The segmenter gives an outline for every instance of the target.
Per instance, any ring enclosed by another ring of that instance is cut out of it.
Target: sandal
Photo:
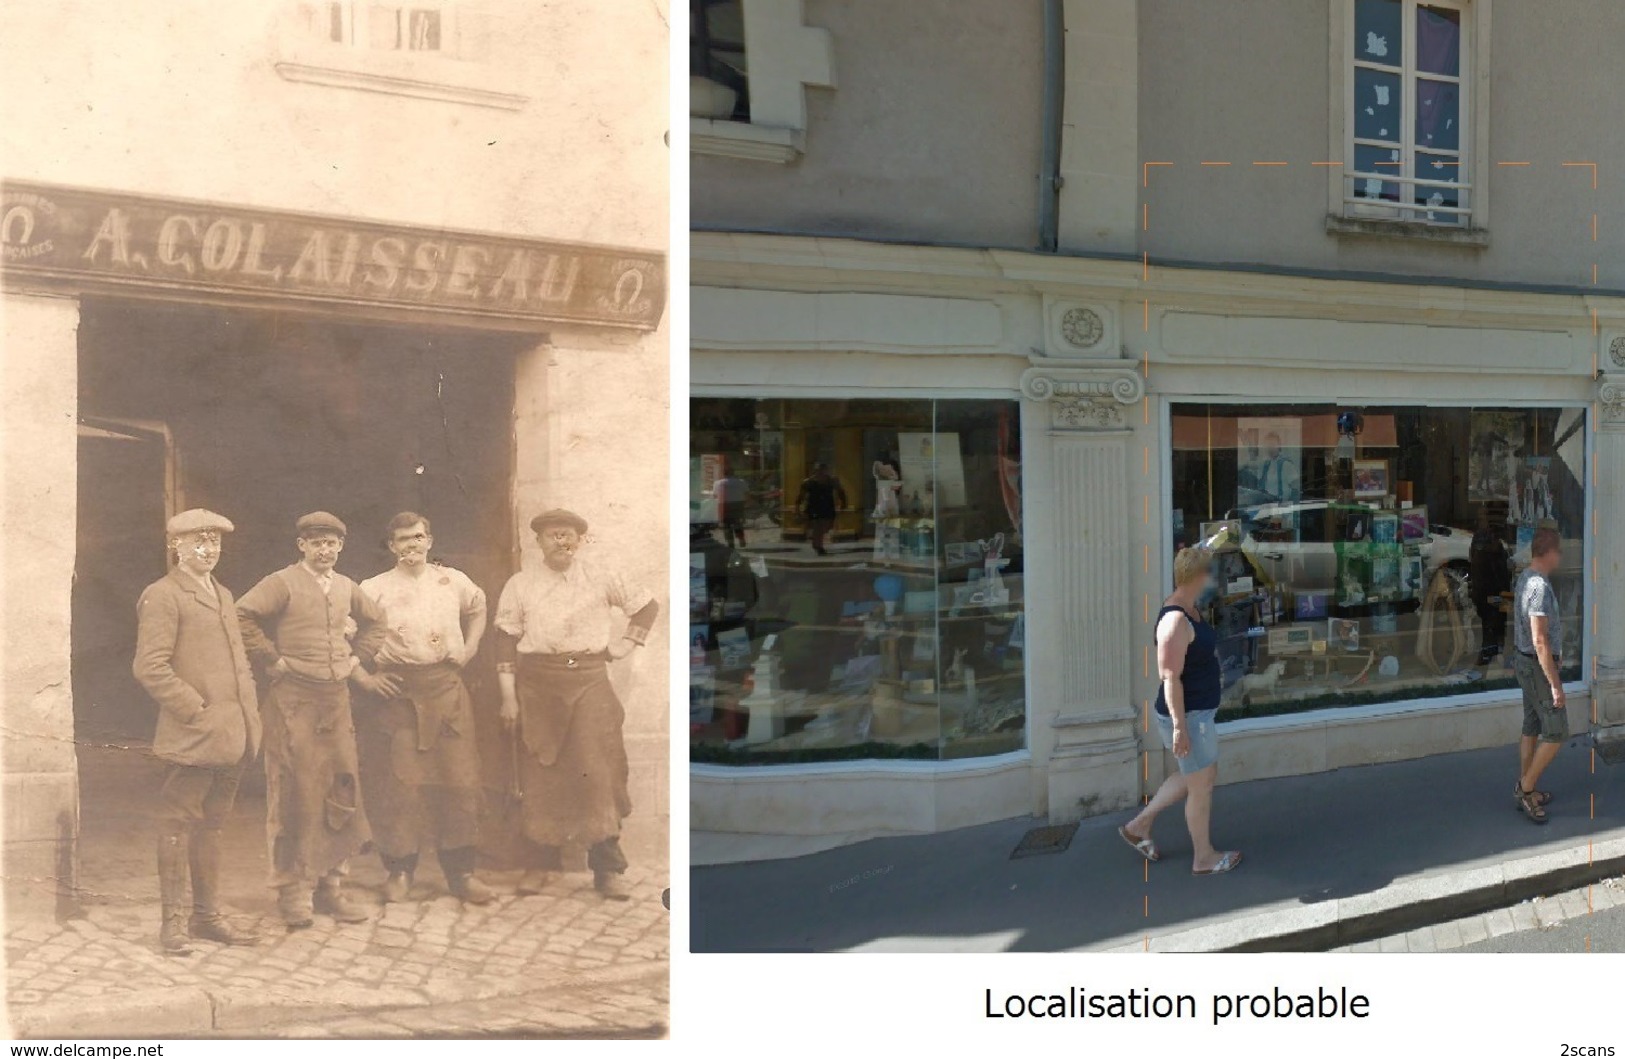
[[[1125,825],[1118,828],[1117,832],[1121,838],[1143,856],[1147,861],[1154,862],[1160,860],[1160,854],[1153,840],[1148,836],[1144,838],[1136,838]]]
[[[1548,791],[1535,790],[1529,793],[1535,796],[1536,804],[1543,807],[1551,803],[1554,795]],[[1515,802],[1515,809],[1521,810],[1524,792],[1521,786],[1521,780],[1515,782],[1514,794]]]
[[[1547,814],[1539,797],[1542,792],[1536,791],[1524,791],[1521,787],[1521,780],[1518,789],[1519,807],[1532,822],[1543,825],[1548,822]]]
[[[1227,873],[1241,864],[1242,855],[1240,851],[1227,851],[1221,855],[1220,859],[1211,869],[1201,870],[1193,868],[1192,874],[1196,876],[1206,876]]]

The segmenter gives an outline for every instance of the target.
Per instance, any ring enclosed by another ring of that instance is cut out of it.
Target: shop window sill
[[[741,122],[692,117],[690,124],[690,153],[782,164],[787,164],[799,158],[804,149],[804,136],[796,130],[757,125]]]
[[[1430,224],[1424,222],[1392,220],[1372,217],[1348,217],[1331,214],[1326,219],[1326,233],[1337,236],[1390,238],[1482,249],[1490,246],[1490,234],[1488,229],[1480,227],[1461,227]]]
[[[273,65],[278,75],[288,81],[517,111],[526,105],[528,97],[505,90],[512,82],[496,77],[490,69],[473,62],[433,55],[374,52],[359,49],[302,42],[284,46]]]

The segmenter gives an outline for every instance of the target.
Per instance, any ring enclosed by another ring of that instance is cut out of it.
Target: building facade
[[[390,565],[379,543],[394,511],[416,509],[434,520],[438,558],[469,573],[494,601],[508,575],[533,557],[529,518],[548,507],[572,507],[591,523],[590,549],[629,578],[656,588],[666,579],[662,433],[631,434],[626,424],[664,421],[668,405],[665,255],[668,208],[664,107],[667,33],[658,5],[595,5],[593,11],[493,0],[400,5],[289,2],[222,9],[209,3],[102,5],[20,4],[9,12],[2,77],[20,106],[3,129],[4,506],[5,850],[9,903],[57,900],[73,892],[80,860],[80,806],[100,749],[150,740],[154,708],[129,676],[137,593],[165,571],[164,518],[192,506],[220,510],[237,523],[218,574],[238,593],[293,557],[293,519],[319,507],[348,520],[352,535],[340,567],[360,580]],[[664,647],[619,665],[635,800],[650,840],[663,842],[669,783]],[[471,669],[485,752],[500,761],[493,663],[483,657]],[[72,70],[43,68],[41,56],[76,56]],[[614,63],[587,61],[613,47]]]
[[[1224,783],[1509,744],[1518,737],[1518,693],[1507,666],[1504,600],[1536,529],[1559,531],[1571,730],[1603,736],[1625,724],[1625,537],[1616,530],[1625,500],[1625,211],[1607,194],[1625,163],[1625,139],[1606,133],[1611,66],[1597,44],[1625,30],[1625,13],[1599,0],[1555,11],[1524,0],[1319,0],[1217,6],[1170,0],[1057,0],[1018,5],[965,0],[927,27],[906,20],[904,2],[747,0],[696,5],[694,43],[691,469],[691,813],[696,832],[801,836],[809,842],[945,829],[1031,813],[1058,823],[1133,805],[1169,765],[1146,718],[1156,691],[1153,628],[1177,548],[1217,538],[1220,591],[1208,614],[1224,636]]]

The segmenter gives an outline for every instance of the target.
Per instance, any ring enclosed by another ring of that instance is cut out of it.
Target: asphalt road
[[[1616,907],[1562,921],[1550,927],[1521,930],[1463,947],[1456,951],[1495,953],[1583,953],[1588,949],[1593,952],[1625,953],[1625,907]]]

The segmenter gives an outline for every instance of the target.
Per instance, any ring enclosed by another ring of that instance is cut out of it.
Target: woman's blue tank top
[[[1178,612],[1189,621],[1194,631],[1194,639],[1188,646],[1180,679],[1184,694],[1184,709],[1187,714],[1218,709],[1222,690],[1221,669],[1217,651],[1219,637],[1213,626],[1205,621],[1194,619],[1180,606],[1166,605],[1158,612],[1157,623],[1169,612]],[[1154,707],[1158,714],[1168,717],[1169,711],[1160,682]]]

